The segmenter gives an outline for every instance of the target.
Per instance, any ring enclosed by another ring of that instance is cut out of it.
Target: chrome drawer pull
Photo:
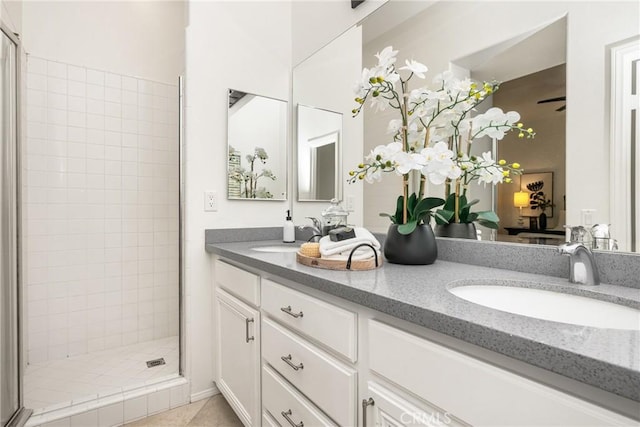
[[[372,407],[375,403],[372,397],[368,399],[363,399],[362,404],[362,413],[363,427],[367,427],[367,407],[371,405]]]
[[[288,416],[292,415],[292,410],[290,409],[287,411],[282,411],[281,414],[290,424],[293,427],[304,427],[304,425],[303,421],[299,421],[301,422],[297,424]]]
[[[291,306],[287,306],[285,307],[281,307],[281,311],[282,311],[291,316],[295,318],[303,317],[303,312],[301,311],[298,313],[293,313],[292,310]]]
[[[281,356],[281,360],[288,364],[288,365],[296,371],[297,371],[304,368],[303,363],[301,363],[298,365],[296,365],[291,362],[292,358],[291,354],[287,355],[289,356]]]
[[[246,343],[248,343],[256,338],[252,336],[251,338],[249,335],[249,323],[253,323],[255,319],[251,318],[252,319],[246,318],[245,321],[245,325]]]

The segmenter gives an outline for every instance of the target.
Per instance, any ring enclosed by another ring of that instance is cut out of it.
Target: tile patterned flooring
[[[28,365],[24,379],[25,395],[25,407],[33,409],[35,414],[67,406],[72,403],[83,402],[159,381],[178,374],[179,354],[179,345],[178,336],[170,337],[62,359]],[[164,356],[166,364],[150,368],[146,367],[146,361]]]
[[[242,424],[222,395],[219,394],[208,399],[202,400],[155,415],[125,425],[125,427],[242,427]]]

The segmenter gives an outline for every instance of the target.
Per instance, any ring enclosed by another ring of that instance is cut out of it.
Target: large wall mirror
[[[334,198],[342,199],[342,185],[341,162],[342,114],[335,112],[298,104],[297,109],[297,167],[298,201],[328,201]]]
[[[621,241],[620,251],[638,251],[638,243],[624,237],[640,220],[638,209],[629,221],[615,221],[616,213],[622,206],[610,203],[615,170],[630,170],[622,179],[629,182],[639,169],[637,160],[624,159],[622,165],[611,152],[612,139],[611,78],[611,52],[614,47],[639,36],[640,3],[634,2],[506,2],[418,2],[401,0],[387,2],[362,22],[362,67],[371,67],[376,62],[374,54],[390,44],[399,51],[398,64],[414,58],[428,66],[427,84],[439,72],[446,70],[478,80],[497,80],[503,82],[501,89],[493,98],[493,105],[520,112],[524,122],[535,129],[537,136],[534,140],[519,141],[501,140],[494,149],[494,155],[522,163],[526,173],[511,184],[498,186],[494,192],[482,186],[473,189],[474,196],[482,199],[483,207],[496,209],[501,218],[498,240],[552,245],[564,241],[564,225],[610,224],[611,236]],[[386,176],[380,184],[364,185],[364,226],[383,233],[389,225],[378,213],[388,211],[392,202],[383,194],[396,194],[399,187],[393,176]],[[528,205],[521,210],[524,222],[520,221],[521,211],[514,201],[514,193],[539,186],[544,181],[544,192],[552,204],[546,212],[548,219],[547,230],[534,232],[545,236],[524,237],[508,234],[529,228],[529,218],[540,214]],[[364,116],[364,152],[387,142],[386,121],[380,114],[366,114],[371,111],[367,106]],[[482,22],[477,25],[461,27],[459,22]],[[439,188],[432,188],[433,196],[442,196]],[[359,159],[348,159],[355,164]]]
[[[228,93],[228,157],[227,161],[228,199],[241,200],[287,200],[287,101],[257,95],[237,90],[230,89]]]

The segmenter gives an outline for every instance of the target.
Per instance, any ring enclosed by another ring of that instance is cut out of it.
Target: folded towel
[[[373,234],[366,229],[361,227],[355,227],[354,229],[356,237],[349,239],[335,242],[330,240],[330,236],[325,236],[320,239],[320,252],[322,257],[328,257],[339,254],[344,255],[345,251],[347,258],[350,251],[357,246],[364,243],[372,245],[376,250],[380,250],[380,244]],[[373,255],[373,253],[370,248],[362,247],[356,252],[364,252]]]

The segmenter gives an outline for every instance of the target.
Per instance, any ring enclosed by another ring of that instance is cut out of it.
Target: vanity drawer
[[[371,370],[420,397],[424,400],[473,425],[548,426],[553,425],[574,426],[596,425],[600,426],[627,425],[631,420],[551,388],[430,341],[374,320],[369,320],[369,366]]]
[[[354,363],[357,358],[357,336],[356,332],[357,324],[357,314],[335,306],[303,293],[284,286],[267,279],[262,279],[262,305],[263,311],[287,326],[325,345],[337,353],[346,357]]]
[[[263,410],[267,412],[262,418],[268,421],[267,425],[271,425],[275,422],[283,426],[298,425],[302,422],[304,426],[335,426],[336,424],[332,421],[302,395],[292,387],[276,372],[267,366],[264,365],[262,379]],[[290,422],[285,416],[292,420]]]
[[[262,427],[280,427],[280,425],[266,409],[266,405],[262,413]]]
[[[214,273],[217,285],[225,289],[234,295],[255,306],[260,306],[260,276],[241,269],[220,260],[216,260]]]
[[[356,393],[357,375],[356,371],[309,343],[305,340],[267,318],[263,318],[262,329],[262,352],[263,360],[270,365],[335,421],[344,426],[356,425]]]

